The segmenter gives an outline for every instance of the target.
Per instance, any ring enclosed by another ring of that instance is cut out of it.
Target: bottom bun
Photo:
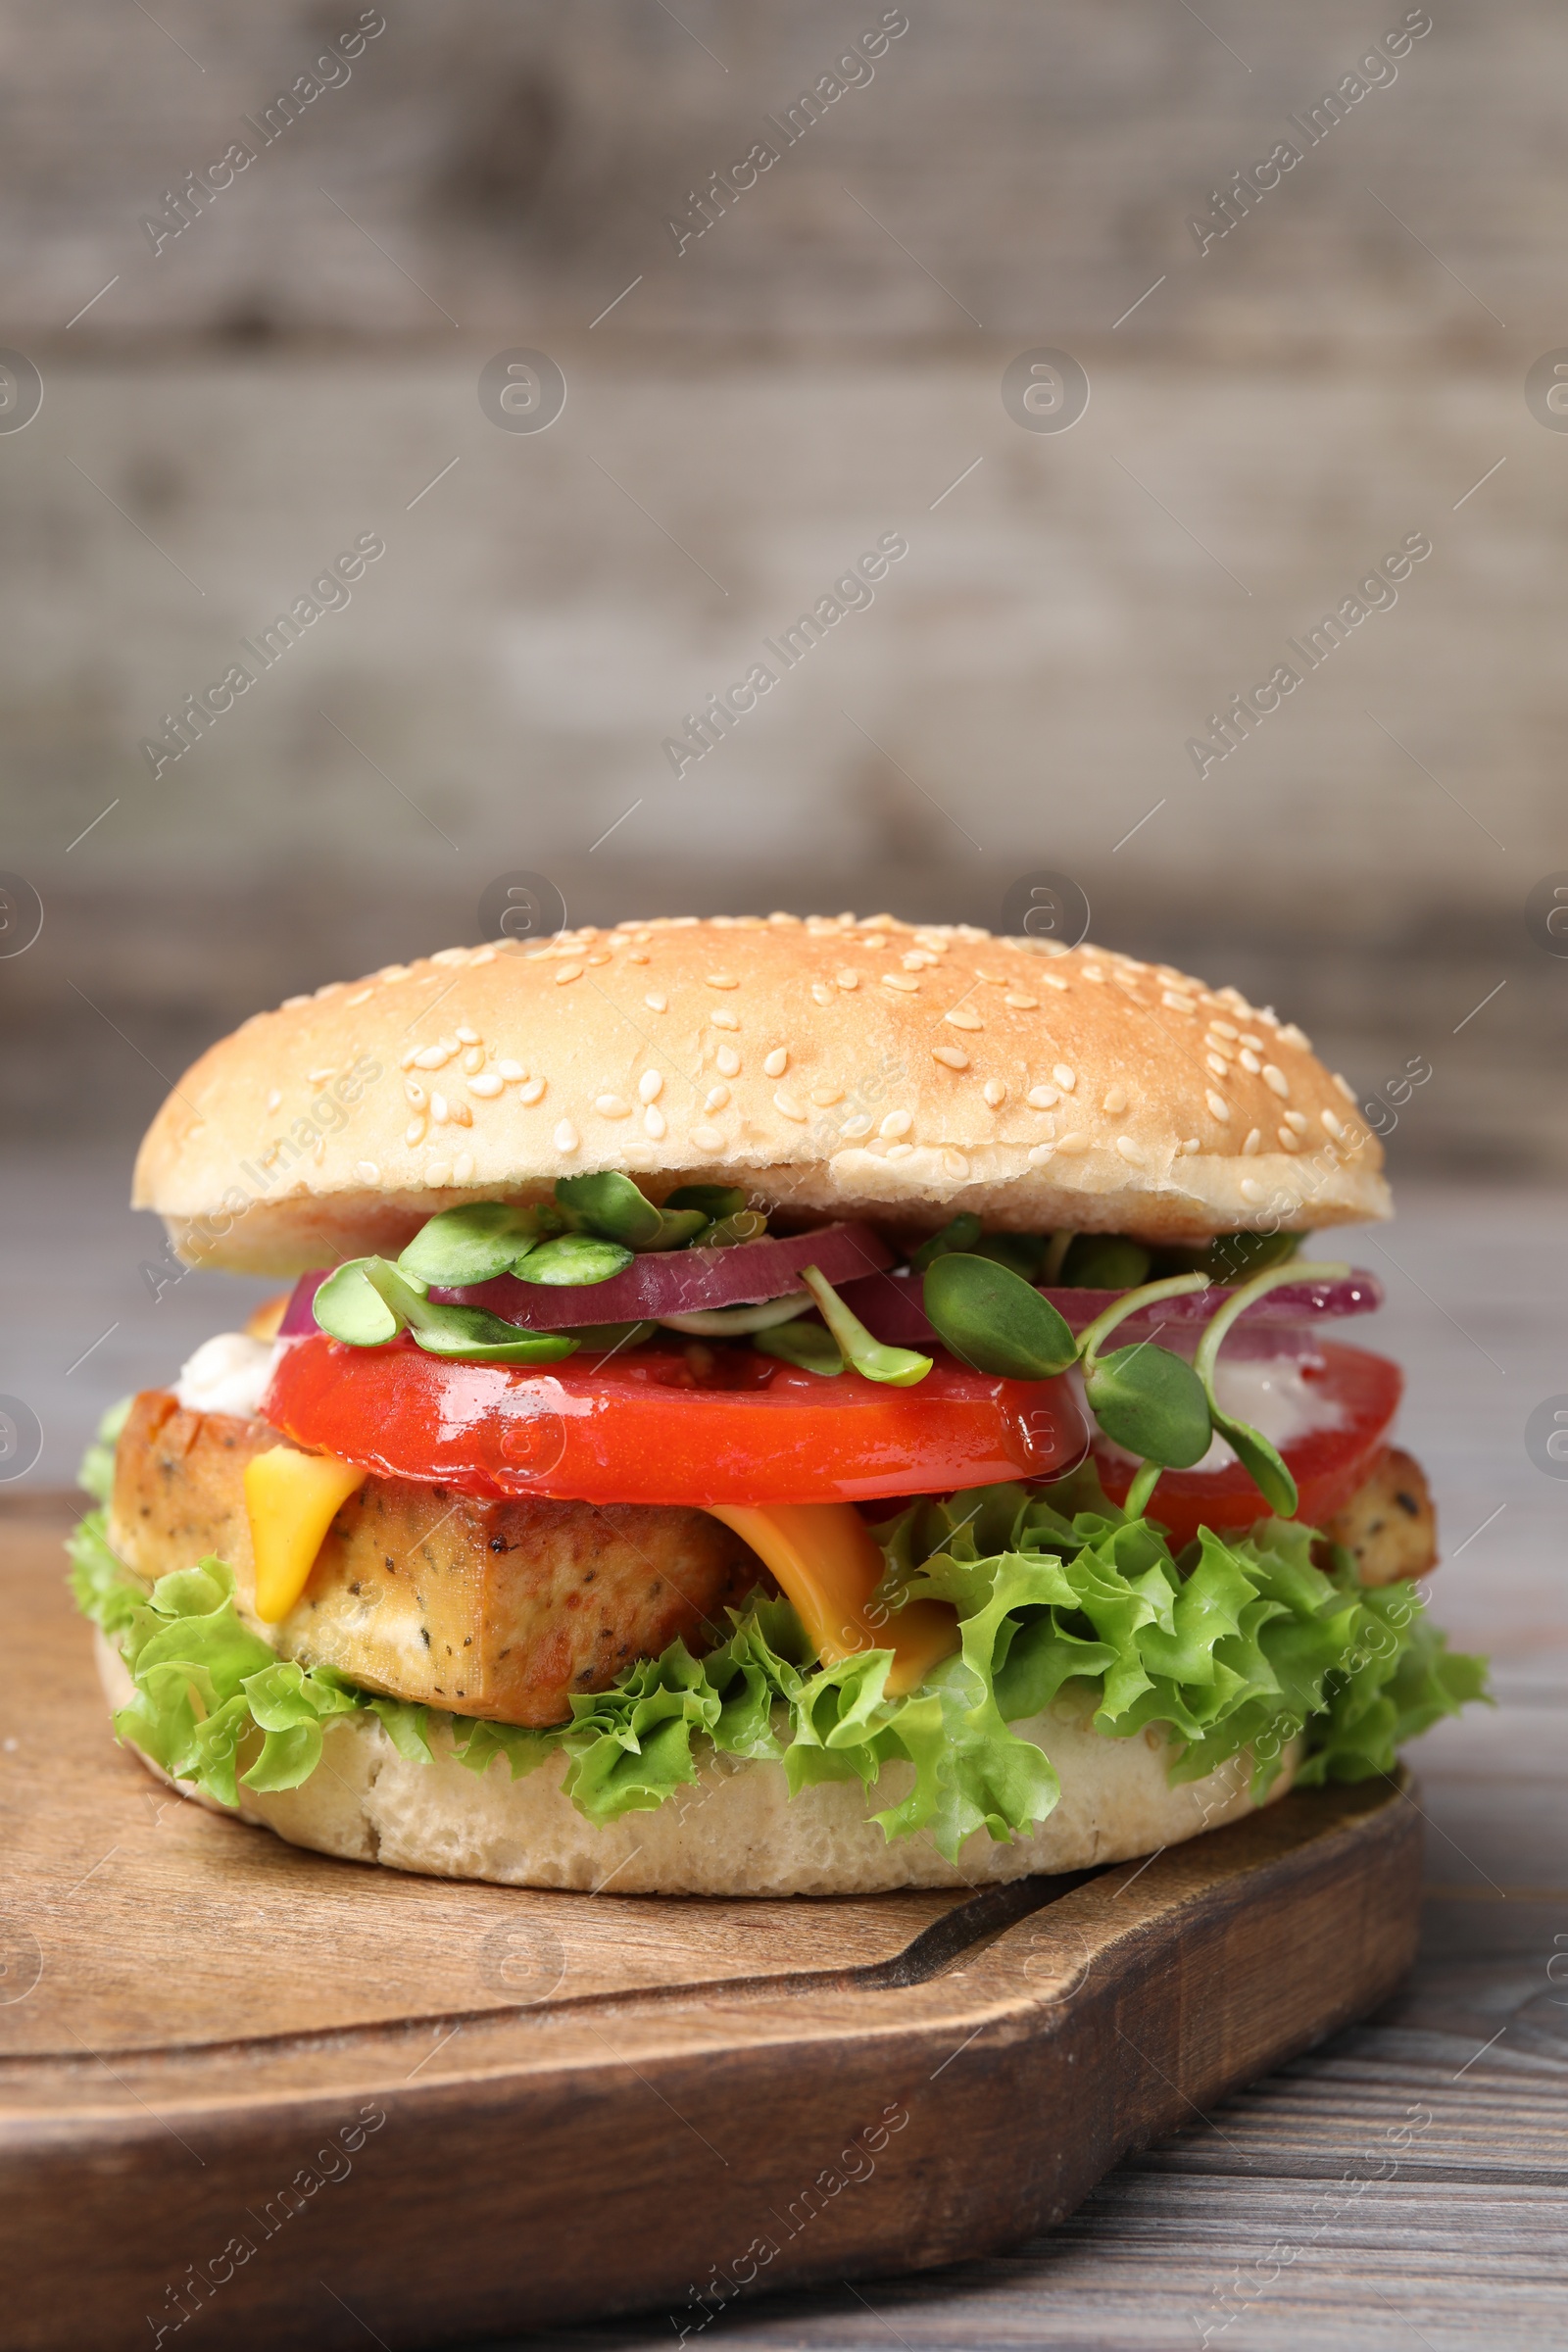
[[[1149,1854],[1251,1812],[1250,1755],[1241,1752],[1204,1779],[1172,1787],[1166,1778],[1176,1747],[1154,1727],[1121,1740],[1097,1733],[1070,1698],[1058,1698],[1046,1712],[1011,1727],[1048,1755],[1062,1782],[1060,1803],[1031,1834],[1003,1844],[976,1831],[949,1863],[924,1832],[890,1843],[869,1815],[903,1799],[913,1768],[891,1764],[870,1791],[855,1781],[818,1784],[790,1798],[782,1765],[710,1755],[692,1784],[658,1808],[595,1828],[563,1792],[564,1754],[514,1783],[500,1757],[478,1776],[438,1747],[433,1763],[406,1762],[372,1714],[339,1717],[324,1724],[322,1762],[302,1788],[264,1795],[240,1789],[240,1817],[318,1853],[439,1877],[592,1892],[612,1881],[616,1892],[722,1896],[844,1895],[911,1887],[956,1887],[1105,1864]],[[124,1663],[101,1634],[96,1637],[99,1674],[113,1709],[127,1704],[134,1690]],[[1288,1791],[1300,1751],[1292,1746],[1265,1803]],[[156,1778],[169,1777],[136,1749]]]

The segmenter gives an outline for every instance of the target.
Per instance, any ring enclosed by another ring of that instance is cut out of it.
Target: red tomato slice
[[[1402,1372],[1395,1363],[1371,1352],[1333,1343],[1321,1343],[1322,1366],[1305,1366],[1304,1377],[1339,1406],[1340,1426],[1315,1431],[1280,1448],[1299,1488],[1298,1519],[1318,1527],[1343,1507],[1368,1475],[1383,1446],[1402,1393]],[[1249,1527],[1267,1510],[1255,1486],[1237,1462],[1217,1472],[1167,1471],[1161,1476],[1149,1508],[1151,1516],[1170,1528],[1173,1546],[1179,1548],[1204,1525],[1219,1530]],[[1112,1456],[1100,1442],[1093,1448],[1106,1494],[1120,1504],[1133,1475],[1125,1459]]]
[[[405,1342],[360,1350],[318,1335],[288,1342],[263,1407],[266,1419],[297,1443],[383,1472],[488,1495],[530,1494],[601,1503],[723,1504],[848,1500],[947,1492],[1005,1480],[1057,1476],[1083,1456],[1085,1433],[1076,1401],[1063,1382],[1021,1384],[973,1374],[943,1355],[914,1389],[873,1383],[851,1371],[827,1380],[751,1351],[708,1351],[720,1375],[745,1385],[696,1385],[687,1351],[658,1346],[591,1363],[586,1355],[541,1371],[525,1367],[440,1361]]]

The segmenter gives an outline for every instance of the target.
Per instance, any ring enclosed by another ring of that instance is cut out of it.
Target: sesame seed
[[[1216,1053],[1211,1052],[1205,1055],[1206,1066],[1215,1076],[1224,1079],[1229,1073],[1229,1066],[1224,1058]]]
[[[449,1107],[448,1101],[444,1094],[437,1092],[431,1096],[430,1109],[433,1122],[439,1125],[447,1123],[449,1118]]]
[[[424,1181],[429,1187],[440,1188],[446,1186],[450,1177],[450,1166],[447,1161],[438,1159],[427,1163],[424,1172]]]
[[[1039,1167],[1045,1165],[1054,1153],[1055,1146],[1050,1142],[1032,1147],[1027,1155],[1028,1163],[1031,1167]]]
[[[852,1141],[860,1140],[870,1134],[874,1121],[866,1114],[855,1114],[844,1122],[839,1131],[841,1138]]]
[[[809,1117],[807,1108],[792,1093],[779,1089],[772,1098],[774,1106],[782,1115],[792,1120],[804,1123]]]
[[[520,1081],[526,1079],[527,1073],[525,1067],[514,1059],[504,1058],[497,1062],[496,1071],[503,1081],[508,1083]]]
[[[271,1089],[267,1097],[266,1107],[269,1112],[273,1112],[280,1106],[282,1099],[281,1092],[276,1089]]]
[[[1255,1053],[1249,1047],[1244,1047],[1239,1057],[1242,1067],[1250,1074],[1259,1074],[1262,1067]]]
[[[336,1074],[335,1065],[329,1065],[309,1072],[307,1076],[309,1085],[315,1086],[323,1084]]]
[[[1333,1083],[1348,1102],[1353,1105],[1355,1102],[1355,1095],[1348,1083],[1341,1073],[1335,1072],[1333,1076]]]
[[[417,1054],[419,1050],[417,1046],[410,1046],[399,1058],[398,1067],[405,1070],[414,1065]]]
[[[596,1098],[594,1107],[601,1116],[610,1119],[620,1119],[629,1115],[630,1106],[621,1097],[607,1093]]]
[[[1278,1038],[1280,1042],[1303,1051],[1311,1051],[1310,1040],[1300,1028],[1294,1023],[1288,1023],[1278,1030]]]
[[[906,972],[885,972],[880,974],[881,984],[885,987],[900,993],[916,993],[920,985],[918,978]]]
[[[1309,1123],[1305,1115],[1297,1109],[1284,1113],[1286,1124],[1299,1136],[1307,1131]]]
[[[456,1183],[464,1184],[471,1180],[474,1170],[474,1159],[471,1152],[465,1152],[459,1154],[453,1164],[453,1178]]]
[[[707,974],[705,983],[708,987],[720,991],[734,991],[741,985],[737,976],[725,971]]]
[[[732,1078],[738,1075],[742,1067],[740,1056],[734,1048],[726,1044],[719,1047],[714,1054],[715,1065],[723,1077]]]
[[[830,1085],[816,1086],[809,1090],[809,1100],[819,1107],[828,1107],[842,1100],[844,1092],[842,1088]]]
[[[764,1058],[762,1066],[766,1075],[775,1078],[782,1076],[787,1068],[789,1059],[788,1050],[781,1047],[769,1052]]]
[[[1287,1152],[1297,1152],[1299,1148],[1298,1138],[1290,1127],[1282,1126],[1278,1130],[1278,1141]]]
[[[969,1005],[961,1004],[954,1007],[942,1016],[945,1022],[964,1031],[975,1032],[983,1030],[984,1024],[982,1017]]]
[[[950,1148],[944,1150],[941,1155],[943,1172],[951,1179],[956,1180],[966,1178],[970,1172],[967,1158],[956,1150]]]
[[[1261,1131],[1254,1127],[1249,1133],[1243,1145],[1243,1155],[1256,1155],[1261,1146]]]
[[[1055,1105],[1060,1100],[1059,1091],[1054,1087],[1041,1084],[1030,1089],[1027,1099],[1030,1105],[1036,1109],[1047,1110]]]
[[[284,1000],[280,1009],[289,1010],[300,1007],[311,1002],[310,994],[299,994]]]
[[[436,1044],[419,1050],[414,1056],[414,1066],[429,1070],[435,1070],[441,1068],[449,1057],[447,1051],[442,1045]]]
[[[1196,1155],[1200,1149],[1199,1137],[1184,1139],[1181,1149],[1184,1155]]]
[[[1264,1050],[1264,1041],[1258,1036],[1250,1032],[1240,1034],[1240,1042],[1243,1048],[1255,1054]],[[1243,1057],[1245,1065],[1246,1057],[1245,1052]]]
[[[645,1131],[650,1138],[656,1141],[662,1140],[666,1133],[666,1122],[663,1114],[654,1103],[648,1103],[644,1109],[643,1116],[643,1123]]]
[[[572,983],[581,976],[584,968],[580,963],[563,963],[555,976],[556,985],[563,986]]]
[[[650,993],[644,997],[644,1003],[647,1007],[657,1013],[662,1013],[667,1010],[668,999],[661,993]]]
[[[482,1047],[470,1044],[465,1051],[463,1056],[463,1067],[466,1074],[472,1075],[483,1069],[485,1056]]]
[[[900,1110],[889,1113],[881,1122],[879,1133],[884,1139],[895,1140],[907,1136],[913,1124],[911,1115],[906,1111]]]
[[[884,1156],[891,1160],[900,1160],[912,1155],[914,1147],[906,1143],[895,1142],[889,1146]]]
[[[370,988],[365,988],[347,998],[345,1002],[347,1007],[355,1007],[367,1002],[373,992]]]
[[[522,1084],[518,1090],[518,1102],[526,1105],[531,1105],[539,1102],[546,1092],[546,1081],[542,1078],[535,1077]]]
[[[710,1017],[710,1022],[712,1027],[731,1032],[738,1032],[741,1025],[737,1015],[728,1009],[720,1007],[713,1010]]]
[[[1128,1095],[1125,1087],[1117,1083],[1109,1089],[1103,1099],[1102,1107],[1104,1112],[1113,1116],[1118,1116],[1125,1112],[1128,1102]]]
[[[1235,1026],[1228,1022],[1215,1018],[1208,1024],[1214,1034],[1224,1039],[1232,1041],[1236,1040],[1239,1034]]]
[[[581,1139],[576,1128],[569,1120],[562,1119],[554,1130],[553,1141],[556,1150],[563,1154],[571,1154],[579,1149]]]
[[[1010,992],[1004,996],[1004,1004],[1013,1009],[1025,1010],[1038,1008],[1039,1000],[1032,996],[1017,992]]]
[[[662,1073],[656,1069],[649,1069],[644,1072],[638,1083],[638,1094],[641,1101],[646,1103],[656,1101],[662,1093],[664,1081]]]
[[[379,969],[375,976],[376,980],[384,984],[392,984],[403,980],[411,976],[411,967],[399,964],[393,964]]]
[[[585,961],[590,966],[603,966],[609,964],[612,959],[612,955],[604,951],[598,951],[587,956]]]
[[[1058,993],[1070,993],[1070,985],[1066,980],[1048,973],[1043,973],[1039,975],[1041,982]]]
[[[835,977],[838,988],[847,992],[852,992],[859,986],[859,974],[852,968],[845,968],[837,972]],[[831,1001],[830,998],[818,1001]]]
[[[454,1034],[459,1043],[469,1048],[479,1045],[482,1041],[479,1034],[469,1026],[464,1025],[457,1028]]]
[[[1072,1092],[1076,1085],[1076,1072],[1068,1065],[1058,1063],[1053,1067],[1053,1077],[1056,1085],[1066,1092]]]
[[[709,1112],[715,1112],[727,1106],[730,1101],[730,1089],[726,1086],[720,1085],[710,1090],[705,1098],[704,1108]]]
[[[691,1140],[694,1147],[704,1152],[716,1153],[722,1150],[724,1140],[720,1131],[707,1124],[694,1127],[691,1131]]]
[[[472,1125],[472,1113],[469,1105],[460,1102],[455,1102],[450,1104],[449,1114],[450,1122],[466,1128]]]
[[[424,1138],[426,1131],[426,1121],[423,1115],[418,1115],[410,1120],[405,1130],[405,1144],[411,1147],[418,1145]]]
[[[1206,1091],[1205,1099],[1207,1106],[1212,1116],[1221,1123],[1228,1123],[1230,1116],[1229,1104],[1213,1089]]]
[[[1059,1140],[1055,1148],[1061,1154],[1078,1155],[1087,1152],[1090,1147],[1090,1138],[1082,1132],[1076,1132]]]
[[[1196,1016],[1197,1004],[1190,998],[1167,989],[1162,991],[1160,1001],[1163,1005],[1189,1015]]]
[[[1103,970],[1097,965],[1085,963],[1080,967],[1082,977],[1091,982],[1102,984],[1105,978]]]
[[[935,956],[928,953],[917,950],[911,950],[901,956],[901,964],[906,971],[917,972],[932,966],[936,960]]]
[[[636,951],[628,953],[624,960],[629,964],[641,966],[649,964],[650,958],[646,952]]]
[[[436,952],[429,959],[432,963],[444,967],[463,962],[468,952],[465,947],[455,947]]]
[[[983,1097],[988,1105],[994,1109],[1001,1107],[1006,1101],[1007,1089],[1003,1082],[994,1079],[986,1082],[983,1091]]]
[[[357,1165],[356,1173],[367,1183],[374,1184],[379,1182],[379,1168],[377,1163],[371,1160],[361,1160]]]
[[[411,1077],[405,1077],[404,1088],[407,1101],[416,1107],[423,1107],[427,1101],[426,1092],[421,1085]]]
[[[966,1070],[970,1065],[968,1056],[958,1046],[939,1045],[932,1049],[933,1058],[955,1071]]]
[[[821,982],[814,982],[810,991],[813,1000],[819,1006],[829,1006],[834,1001],[831,989]]]
[[[504,1082],[499,1075],[472,1075],[466,1082],[468,1092],[479,1099],[493,1099],[503,1092]]]
[[[1144,1154],[1140,1147],[1124,1134],[1116,1139],[1116,1149],[1121,1156],[1132,1164],[1140,1166],[1144,1165]]]
[[[1346,1132],[1345,1125],[1332,1110],[1325,1109],[1320,1113],[1321,1124],[1329,1135],[1336,1140],[1342,1139]]]
[[[1267,1199],[1265,1187],[1255,1179],[1249,1177],[1241,1180],[1240,1189],[1243,1196],[1250,1204],[1259,1205]]]

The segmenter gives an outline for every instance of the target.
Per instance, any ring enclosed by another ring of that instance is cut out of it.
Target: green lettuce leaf
[[[782,1760],[791,1795],[824,1781],[897,1782],[877,1819],[889,1840],[926,1830],[949,1859],[976,1830],[1004,1842],[1046,1819],[1060,1797],[1056,1773],[1040,1749],[1009,1727],[1041,1713],[1070,1684],[1090,1702],[1095,1730],[1114,1739],[1164,1726],[1174,1739],[1173,1782],[1200,1779],[1237,1753],[1250,1753],[1253,1796],[1265,1794],[1292,1740],[1303,1743],[1297,1781],[1307,1786],[1392,1771],[1398,1745],[1486,1691],[1483,1661],[1448,1653],[1413,1584],[1361,1588],[1350,1557],[1298,1523],[1261,1519],[1245,1538],[1203,1532],[1177,1558],[1155,1521],[1126,1518],[1085,1471],[1050,1490],[1004,1485],[910,1506],[876,1530],[888,1565],[877,1599],[892,1612],[918,1598],[947,1601],[959,1618],[960,1645],[908,1693],[889,1695],[890,1648],[820,1666],[790,1604],[759,1592],[730,1616],[730,1638],[699,1659],[680,1642],[633,1666],[611,1690],[572,1697],[569,1722],[540,1730],[452,1716],[357,1689],[330,1669],[281,1660],[237,1616],[230,1571],[216,1559],[164,1578],[147,1593],[110,1550],[101,1512],[84,1519],[71,1544],[76,1602],[122,1649],[136,1688],[115,1728],[171,1772],[233,1805],[240,1785],[266,1790],[299,1786],[320,1762],[323,1725],[355,1710],[375,1714],[403,1758],[428,1761],[434,1726],[451,1753],[477,1774],[503,1755],[514,1780],[563,1752],[566,1794],[596,1824],[661,1806],[696,1784],[705,1759]]]

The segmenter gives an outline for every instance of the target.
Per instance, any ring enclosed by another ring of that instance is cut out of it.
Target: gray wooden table
[[[1429,1897],[1420,1964],[1407,1986],[1376,2016],[1117,2169],[1064,2227],[1005,2257],[944,2272],[734,2305],[715,2314],[703,2338],[761,2352],[790,2347],[982,2346],[1375,2348],[1568,2346],[1568,1599],[1562,1566],[1568,1487],[1533,1465],[1523,1436],[1533,1408],[1568,1387],[1568,1267],[1562,1204],[1554,1195],[1476,1188],[1403,1189],[1397,1222],[1384,1234],[1348,1236],[1348,1254],[1385,1277],[1390,1306],[1366,1335],[1408,1368],[1402,1432],[1434,1476],[1447,1564],[1436,1584],[1435,1612],[1462,1646],[1491,1650],[1498,1704],[1432,1734],[1413,1753],[1428,1829]],[[135,1276],[145,1240],[93,1163],[43,1153],[8,1168],[10,1270],[0,1387],[35,1392],[57,1476],[100,1401],[159,1378],[250,1289],[200,1276],[154,1305]],[[683,2322],[662,2311],[548,2338],[563,2352],[636,2352],[671,2344]],[[67,1374],[70,1359],[112,1321],[115,1332]]]

